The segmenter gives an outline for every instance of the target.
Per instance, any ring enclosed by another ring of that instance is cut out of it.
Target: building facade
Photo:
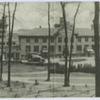
[[[44,28],[40,27],[39,28],[31,29],[22,29],[18,31],[19,37],[20,51],[21,49],[20,54],[20,56],[23,60],[27,54],[31,52],[38,53],[39,55],[44,48],[48,49],[48,28]],[[73,51],[73,55],[83,55],[87,52],[93,51],[94,47],[94,36],[93,38],[94,33],[92,29],[76,29],[74,36]],[[57,26],[57,23],[54,28],[51,28],[50,45],[50,54],[52,55],[59,56],[63,55],[63,53],[65,46],[65,32],[63,23],[63,19],[61,17],[60,22]],[[68,25],[68,31],[67,29],[68,33],[68,51],[70,51],[70,44],[72,32],[72,27],[69,22]]]

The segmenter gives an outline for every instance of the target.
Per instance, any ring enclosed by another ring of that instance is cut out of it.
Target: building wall
[[[21,56],[23,56],[30,52],[39,53],[40,53],[43,47],[46,46],[48,49],[48,37],[46,36],[40,37],[42,36],[37,37],[33,37],[32,35],[32,37],[26,36],[21,36],[23,37],[19,37],[21,50]],[[30,46],[30,50],[28,51],[26,51],[26,46]],[[34,50],[37,45],[39,48],[39,50],[38,51],[34,51]],[[52,43],[51,41],[51,45],[55,46],[54,45],[55,42]],[[46,41],[44,43],[43,40],[45,37]],[[35,39],[38,39],[38,41],[36,44]],[[29,38],[29,42],[27,42],[27,38]],[[52,36],[51,38],[53,38]]]
[[[19,39],[19,41],[21,49],[21,54],[20,52],[21,56],[25,55],[24,56],[29,52],[33,52],[40,53],[44,45],[45,46],[46,46],[48,50],[48,36],[33,36],[35,35],[31,36],[26,36],[22,35],[22,37],[20,34]],[[75,32],[74,36],[73,51],[72,53],[77,55],[80,54],[84,54],[86,46],[87,47],[92,49],[94,45],[94,37],[92,35],[90,36],[87,35],[83,36],[81,34],[77,33],[77,35]],[[56,33],[58,35],[53,34],[55,35],[50,37],[52,38],[50,39],[54,38],[54,41],[49,44],[52,46],[54,46],[54,51],[52,52],[50,48],[51,54],[60,55],[64,54],[63,53],[63,52],[65,45],[65,37],[64,28],[63,28]],[[68,29],[68,48],[70,52],[70,45],[72,30],[70,29]],[[34,47],[37,46],[39,47],[39,51],[34,51]],[[26,52],[26,46],[30,46],[30,51]],[[44,37],[46,40],[46,42],[43,42]],[[38,39],[38,41],[36,44],[35,39]],[[61,38],[61,39],[60,43],[59,40],[58,42],[59,38]],[[29,40],[27,43],[27,39],[29,38]]]
[[[46,46],[48,50],[48,37],[46,36],[41,37],[43,36],[34,37],[36,36],[19,36],[20,45],[21,49],[21,56],[25,56],[27,53],[32,52],[36,52],[34,51],[34,47],[37,46],[39,47],[39,51],[38,51],[35,53],[40,53],[43,47]],[[55,38],[54,39],[54,41],[50,42],[50,46],[54,47],[54,51],[53,51],[50,49],[51,54],[60,55],[64,54],[63,53],[63,52],[65,45],[65,35],[63,31],[61,31],[58,36],[55,37],[56,36],[51,36],[51,39]],[[76,41],[77,43],[76,36],[74,36],[74,43],[73,50],[73,54],[75,54],[77,50],[76,49],[76,43],[77,45]],[[68,48],[70,48],[70,40],[71,34],[69,34],[68,37]],[[30,46],[30,51],[26,52],[26,46]],[[43,38],[46,38],[47,41],[45,43],[43,42]],[[35,42],[36,37],[38,39],[38,43]],[[27,42],[27,38],[29,38],[29,42]],[[59,38],[61,38],[61,40],[59,43]],[[59,50],[60,49],[62,50]]]
[[[77,39],[77,45],[76,46],[80,45],[82,48],[82,50],[80,51],[77,50],[77,53],[84,53],[84,51],[85,47],[93,49],[94,43],[94,37],[92,36],[78,36]],[[79,43],[78,38],[81,38],[81,41]],[[88,38],[87,42],[86,39],[86,38]]]

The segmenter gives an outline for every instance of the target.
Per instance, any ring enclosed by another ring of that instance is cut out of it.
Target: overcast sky
[[[37,27],[39,27],[41,25],[43,27],[47,27],[48,24],[47,23],[48,19],[47,21],[47,12],[48,8],[47,10],[48,5],[47,2],[19,2],[17,8],[16,15],[15,26],[15,30],[23,28],[26,29],[26,28],[29,29],[29,28],[31,29]],[[78,12],[76,23],[76,27],[86,28],[90,28],[90,26],[91,26],[94,15],[94,6],[93,2],[82,2],[79,9],[79,14]],[[52,2],[51,5],[51,22],[52,28],[55,23],[59,23],[59,20],[62,15],[60,3],[58,2]],[[66,6],[66,15],[67,21],[73,22],[73,16],[75,13],[78,3],[69,2]],[[12,6],[11,9],[13,10]]]

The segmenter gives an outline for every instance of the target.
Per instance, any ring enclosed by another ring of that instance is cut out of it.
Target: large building
[[[31,29],[21,29],[18,31],[19,35],[19,39],[20,49],[21,51],[20,52],[21,58],[25,58],[27,54],[28,53],[30,52],[39,53],[45,48],[49,49],[48,48],[48,28],[43,28],[40,26],[39,28]],[[76,29],[74,36],[73,51],[73,55],[82,55],[87,51],[91,52],[92,50],[93,52],[94,46],[94,36],[93,38],[94,33],[92,29],[86,29],[82,28],[84,29]],[[61,56],[63,53],[65,45],[65,32],[63,23],[63,19],[61,17],[59,24],[56,24],[54,28],[51,28],[50,45],[50,51],[51,55]],[[68,48],[70,51],[70,43],[72,31],[72,24],[71,26],[69,22],[68,23],[68,39],[67,37],[68,41]]]

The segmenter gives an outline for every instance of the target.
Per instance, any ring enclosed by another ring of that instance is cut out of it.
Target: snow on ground
[[[26,97],[32,97],[36,98],[41,97],[94,97],[95,95],[95,79],[94,74],[78,73],[71,73],[70,83],[71,81],[70,87],[63,87],[64,83],[64,75],[62,74],[51,74],[51,81],[45,81],[47,77],[47,72],[45,71],[40,72],[38,71],[39,72],[22,73],[12,73],[11,78],[12,81],[15,81],[15,83],[12,83],[12,87],[10,88],[6,88],[6,86],[3,90],[2,87],[1,89],[2,85],[0,85],[0,97],[21,97],[19,98]],[[3,74],[3,79],[6,80],[7,78],[7,73]],[[36,79],[39,83],[39,85],[34,85],[35,81]]]
[[[74,57],[72,58],[73,62],[73,65],[77,66],[79,64],[83,64],[81,65],[87,64],[91,64],[94,68],[95,64],[95,58],[93,57]],[[59,63],[60,65],[64,65],[65,63],[65,59],[63,58],[51,58],[51,62],[54,63]],[[46,64],[48,62],[46,58]]]
[[[68,87],[63,87],[64,83],[64,74],[51,74],[51,81],[45,81],[47,78],[47,69],[43,66],[26,65],[22,64],[12,64],[12,66],[11,71],[12,69],[11,77],[12,83],[10,88],[6,87],[7,83],[7,67],[5,64],[3,68],[4,68],[3,78],[4,82],[0,82],[0,97],[4,98],[8,97],[13,98],[20,97],[18,98],[28,97],[32,98],[49,97],[95,97],[95,76],[94,74],[84,73],[78,73],[80,72],[75,73],[71,73],[70,78],[70,86]],[[94,65],[94,59],[93,57],[89,57],[87,58],[74,58],[77,59],[83,59],[83,61],[75,62],[75,64],[83,63],[92,63],[90,64]],[[62,63],[64,64],[64,60],[62,58],[60,59],[52,59],[53,62],[57,62]],[[39,83],[38,85],[34,85],[35,81],[36,79]]]

